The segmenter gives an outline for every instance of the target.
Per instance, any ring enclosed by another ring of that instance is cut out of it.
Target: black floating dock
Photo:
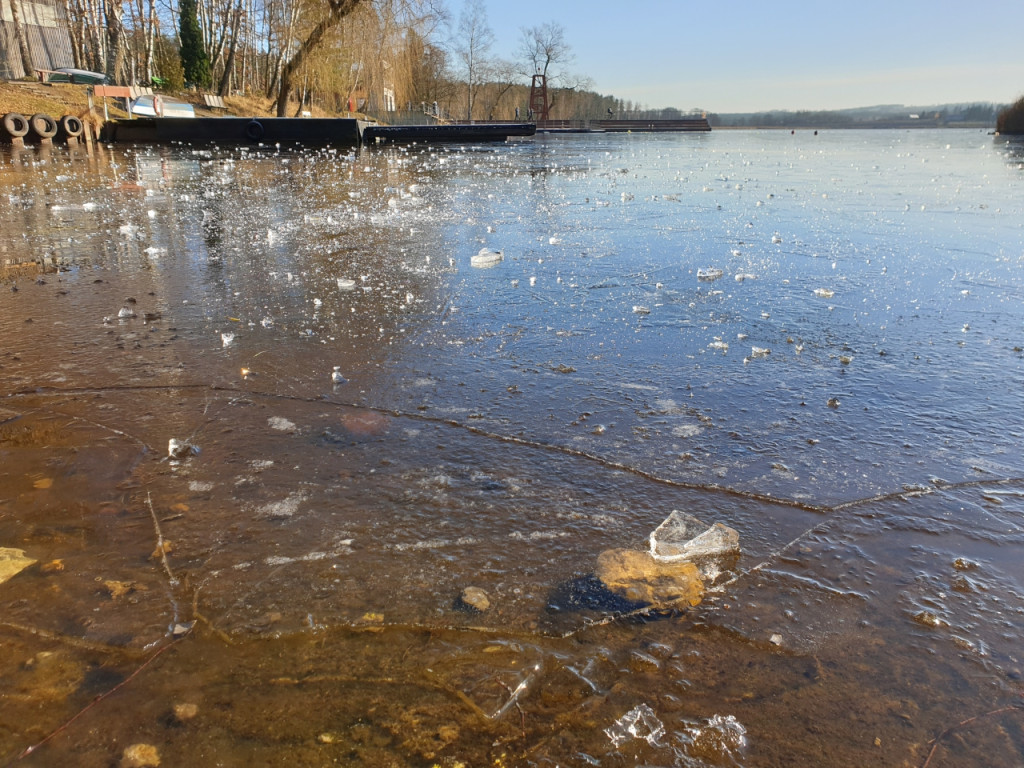
[[[536,125],[532,123],[485,123],[481,124],[440,124],[395,126],[369,125],[364,129],[363,140],[367,143],[403,142],[423,142],[427,143],[450,142],[477,142],[504,141],[511,137],[528,137],[536,134]]]
[[[198,117],[194,118],[163,117],[151,118],[120,119],[104,124],[102,139],[111,142],[164,143],[180,142],[199,144],[292,144],[290,143],[356,145],[361,144],[363,132],[368,123],[356,119],[342,118],[298,118]]]
[[[242,144],[258,145],[299,144],[321,144],[357,145],[361,143],[410,142],[480,142],[503,141],[511,137],[525,137],[535,135],[536,125],[532,123],[502,123],[401,126],[385,126],[347,118],[277,118],[205,117],[188,118],[168,117],[156,118],[147,117],[112,121],[105,124],[102,136],[104,141],[138,143]]]

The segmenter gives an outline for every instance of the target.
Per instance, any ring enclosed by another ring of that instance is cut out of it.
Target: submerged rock
[[[36,560],[26,556],[24,551],[20,549],[0,547],[0,583],[4,583],[18,573],[37,562]]]
[[[158,751],[156,747],[152,745],[143,743],[137,743],[125,748],[120,764],[121,768],[157,768],[161,763]]]
[[[657,607],[672,608],[686,608],[700,603],[704,592],[704,584],[696,564],[687,561],[671,562],[659,562],[648,552],[624,549],[613,549],[604,551],[598,558],[596,575],[608,590],[629,600],[647,603]]]
[[[488,595],[483,589],[476,587],[467,587],[462,592],[460,598],[465,605],[482,613],[487,611],[491,605]]]

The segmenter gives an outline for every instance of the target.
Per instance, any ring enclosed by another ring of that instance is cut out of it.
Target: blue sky
[[[843,108],[884,104],[927,105],[956,102],[1011,102],[1024,94],[1024,0],[981,2],[938,0],[859,0],[855,2],[801,2],[797,0],[704,0],[633,0],[629,2],[598,0],[485,0],[489,24],[495,34],[494,55],[513,59],[522,27],[555,21],[563,26],[576,57],[571,70],[591,77],[594,90],[654,107],[700,108],[715,112]],[[452,17],[458,18],[462,0],[449,0]]]

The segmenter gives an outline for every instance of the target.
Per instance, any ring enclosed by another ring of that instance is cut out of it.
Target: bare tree
[[[465,78],[467,94],[467,120],[472,120],[474,101],[477,92],[487,78],[489,67],[487,56],[494,40],[494,35],[487,21],[486,8],[482,0],[466,0],[459,18],[452,44],[460,72]]]
[[[549,107],[553,107],[557,98],[553,94],[590,87],[589,78],[570,74],[564,69],[576,59],[570,45],[566,40],[564,27],[555,22],[549,22],[538,26],[521,29],[520,45],[518,50],[520,61],[524,63],[526,70],[523,74],[529,78],[538,74],[544,76],[551,99]]]
[[[560,75],[559,68],[571,62],[574,58],[571,48],[566,41],[564,28],[556,22],[549,22],[538,26],[521,29],[519,53],[521,59],[527,66],[526,76],[531,77],[535,74],[545,75],[549,85],[553,85]]]

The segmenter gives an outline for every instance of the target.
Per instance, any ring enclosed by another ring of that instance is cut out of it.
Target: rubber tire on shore
[[[4,115],[2,122],[2,126],[5,133],[12,138],[21,138],[28,134],[30,129],[29,122],[24,116],[19,113],[10,112]]]
[[[59,119],[58,126],[60,135],[64,138],[77,138],[81,136],[84,130],[84,126],[81,120],[74,115],[66,114]]]
[[[252,120],[245,126],[245,134],[246,138],[253,142],[258,142],[264,137],[265,131],[264,126],[258,120]]]
[[[57,122],[53,118],[46,114],[42,113],[37,113],[30,118],[29,123],[33,134],[40,139],[51,139],[57,134],[58,128]]]

